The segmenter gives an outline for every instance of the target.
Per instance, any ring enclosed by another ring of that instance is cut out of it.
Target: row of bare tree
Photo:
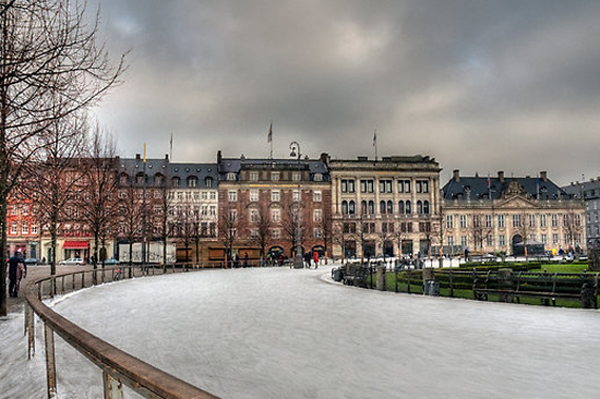
[[[112,62],[104,45],[98,40],[99,16],[90,16],[84,5],[77,0],[0,0],[0,240],[0,247],[7,248],[7,208],[9,196],[14,195],[14,190],[22,184],[24,174],[31,164],[53,162],[54,154],[65,153],[76,147],[88,119],[86,111],[100,100],[109,89],[118,84],[125,69],[125,54],[116,62]],[[3,266],[0,270],[0,316],[7,313],[6,295],[6,270]]]

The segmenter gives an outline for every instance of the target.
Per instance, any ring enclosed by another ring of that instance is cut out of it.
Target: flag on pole
[[[270,125],[268,136],[268,143],[272,143],[272,122]]]
[[[375,148],[377,140],[376,130],[374,130],[373,141],[373,145]]]

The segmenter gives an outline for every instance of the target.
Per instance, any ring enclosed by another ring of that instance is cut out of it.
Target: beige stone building
[[[565,252],[585,249],[585,206],[581,200],[574,199],[549,179],[546,172],[541,172],[539,177],[505,177],[502,171],[495,177],[464,177],[455,169],[452,179],[442,189],[443,230],[440,235],[444,237],[444,252],[462,253],[468,247],[471,253],[489,253],[524,254],[527,246],[529,256],[544,251],[551,251],[558,253],[562,248]]]
[[[356,160],[330,160],[328,164],[331,176],[332,185],[333,255],[337,257],[411,256],[428,254],[433,239],[433,234],[440,219],[439,206],[440,199],[439,172],[439,164],[433,159],[426,156],[391,156],[376,160],[360,157]]]

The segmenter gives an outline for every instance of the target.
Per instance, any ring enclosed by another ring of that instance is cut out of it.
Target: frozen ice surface
[[[84,328],[138,357],[224,399],[267,398],[465,398],[551,398],[598,397],[600,385],[596,370],[600,353],[600,312],[592,310],[579,310],[458,300],[364,290],[329,283],[329,267],[316,270],[291,270],[287,268],[206,271],[130,280],[84,290],[55,305],[56,310]],[[57,338],[58,387],[60,398],[101,398],[101,372]]]

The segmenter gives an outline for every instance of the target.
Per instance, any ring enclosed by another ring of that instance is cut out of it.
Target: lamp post
[[[289,156],[295,157],[297,150],[298,170],[299,174],[298,179],[298,198],[297,205],[296,246],[296,255],[294,259],[294,268],[299,269],[304,267],[303,260],[303,254],[301,240],[301,202],[302,198],[301,191],[301,171],[300,167],[301,153],[299,142],[293,141],[290,145],[291,152]]]

